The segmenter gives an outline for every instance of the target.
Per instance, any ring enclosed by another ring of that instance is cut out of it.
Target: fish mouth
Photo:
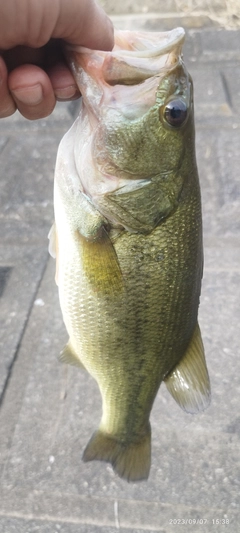
[[[139,32],[115,30],[115,46],[111,52],[101,51],[95,51],[79,46],[67,45],[65,49],[68,61],[78,83],[81,92],[84,92],[84,87],[86,80],[81,75],[82,69],[93,79],[100,85],[135,85],[142,82],[147,79],[157,75],[164,75],[177,66],[181,60],[181,52],[185,36],[185,32],[183,28],[179,27],[167,32]]]

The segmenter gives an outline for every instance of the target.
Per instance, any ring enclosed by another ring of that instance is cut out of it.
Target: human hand
[[[62,49],[62,41],[88,47],[94,49],[111,50],[113,46],[113,30],[111,22],[102,9],[94,0],[20,0],[0,0],[0,118],[10,116],[17,108],[23,116],[32,120],[48,116],[54,109],[56,100],[69,100],[79,98],[79,91],[73,77],[64,60]]]

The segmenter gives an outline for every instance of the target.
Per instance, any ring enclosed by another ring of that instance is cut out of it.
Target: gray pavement
[[[67,338],[62,321],[54,279],[54,262],[47,255],[47,234],[53,219],[52,195],[54,163],[59,140],[70,126],[77,111],[76,104],[60,104],[49,119],[31,123],[17,115],[0,121],[1,206],[0,223],[0,376],[0,533],[112,533],[119,530],[125,533],[153,532],[172,533],[185,531],[207,533],[214,531],[234,533],[240,529],[240,419],[239,410],[240,388],[240,350],[239,345],[240,297],[240,30],[226,30],[211,20],[207,27],[200,18],[199,27],[187,25],[185,59],[195,84],[196,143],[203,204],[205,266],[200,311],[200,321],[212,385],[212,402],[207,411],[197,416],[188,415],[182,412],[162,385],[157,397],[151,418],[152,430],[152,468],[148,482],[129,485],[115,476],[110,466],[96,462],[85,464],[81,462],[81,454],[100,417],[101,403],[97,386],[89,375],[60,364],[56,358]],[[157,17],[128,15],[121,18],[119,12],[115,17],[115,26],[159,31],[168,27],[170,17],[163,18],[161,27]]]

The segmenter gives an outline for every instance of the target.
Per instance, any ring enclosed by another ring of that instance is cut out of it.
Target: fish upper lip
[[[159,41],[159,46],[154,45],[154,40],[148,42],[149,48],[140,50],[134,49],[134,35],[149,36],[149,32],[136,32],[119,30],[115,30],[115,45],[112,51],[97,51],[81,46],[66,44],[65,47],[66,51],[73,51],[85,54],[93,54],[94,52],[100,56],[105,57],[108,55],[120,57],[125,56],[144,58],[152,58],[170,52],[178,45],[183,44],[185,36],[185,31],[182,27],[178,27],[168,32],[159,32],[154,35],[164,35],[163,42]],[[131,40],[133,49],[122,48],[123,41],[121,41],[121,48],[118,50],[118,41],[121,35],[126,37],[126,44],[127,42],[127,37],[131,35],[133,36]]]
[[[163,43],[160,42],[159,46],[154,46],[153,41],[152,42],[152,46],[146,50],[126,50],[124,49],[118,50],[114,48],[112,52],[115,55],[119,56],[123,55],[127,56],[144,58],[144,57],[148,58],[152,58],[156,56],[165,54],[171,51],[175,47],[183,43],[185,36],[185,31],[182,27],[178,27],[168,32],[160,32],[164,35],[164,39]],[[115,30],[116,42],[118,38],[118,34],[131,33],[134,32],[127,32]],[[145,32],[140,32],[143,37]],[[137,31],[136,34],[140,34]],[[117,45],[117,41],[116,43],[115,47]],[[150,40],[149,43],[150,46]]]

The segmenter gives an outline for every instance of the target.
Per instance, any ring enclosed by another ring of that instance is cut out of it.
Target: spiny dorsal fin
[[[168,390],[180,407],[187,412],[194,414],[207,408],[210,402],[210,398],[211,394],[210,389],[210,383],[205,359],[203,346],[200,329],[197,323],[192,339],[186,352],[180,361],[168,375],[164,380]]]
[[[69,341],[66,345],[61,352],[59,356],[59,361],[65,364],[68,364],[80,367],[80,368],[85,369],[85,368],[80,359],[72,347],[70,339]]]

